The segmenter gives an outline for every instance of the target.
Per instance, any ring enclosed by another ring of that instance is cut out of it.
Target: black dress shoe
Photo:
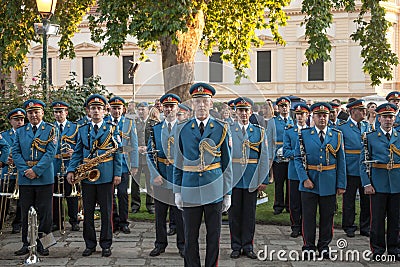
[[[71,227],[71,231],[79,231],[80,230],[80,226],[77,224],[72,224]]]
[[[174,228],[170,228],[168,232],[167,233],[168,236],[171,236],[176,234],[176,229]]]
[[[273,214],[276,215],[283,213],[282,212],[282,210],[274,210]]]
[[[299,231],[292,231],[290,235],[290,237],[295,238],[296,238],[301,235],[301,232]]]
[[[370,237],[370,233],[368,232],[360,232],[360,235],[367,237]]]
[[[87,248],[83,251],[82,256],[86,257],[89,256],[96,251],[96,248]]]
[[[106,249],[102,249],[102,257],[107,257],[111,256],[112,252],[111,254],[111,249],[109,248],[104,248]]]
[[[48,256],[49,254],[49,250],[46,248],[41,247],[43,246],[37,246],[37,252],[42,256]]]
[[[14,226],[11,233],[14,234],[20,233],[21,229],[21,227],[16,226],[15,228]]]
[[[139,210],[140,209],[132,208],[132,210],[131,210],[133,214],[137,213]]]
[[[184,250],[179,250],[179,254],[181,258],[184,258]]]
[[[348,232],[346,232],[347,237],[351,238],[355,237],[355,233],[350,231]]]
[[[18,250],[14,252],[14,255],[19,256],[25,255],[29,253],[29,250],[27,246],[22,246],[21,249]]]
[[[154,209],[149,209],[148,212],[150,214],[154,214],[155,213]]]
[[[154,256],[159,256],[160,254],[165,252],[165,248],[162,248],[156,247],[150,252],[149,256],[156,257]]]
[[[257,255],[251,250],[249,251],[244,251],[243,254],[247,257],[251,259],[257,259]]]
[[[121,227],[121,231],[125,234],[127,234],[131,233],[131,232],[128,226],[126,225],[125,225]]]
[[[240,257],[240,251],[236,250],[233,250],[230,255],[231,258],[236,259]]]

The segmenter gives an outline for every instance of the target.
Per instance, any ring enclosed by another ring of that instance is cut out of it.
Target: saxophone
[[[110,132],[110,133],[113,146],[112,148],[107,150],[107,152],[98,156],[88,160],[84,163],[78,166],[75,171],[74,173],[74,177],[73,184],[77,184],[83,180],[87,179],[91,182],[94,182],[98,180],[101,174],[99,170],[94,168],[111,156],[113,153],[117,152],[119,148],[117,143],[112,135],[113,131]]]
[[[37,213],[33,206],[31,206],[28,213],[28,228],[29,248],[28,246],[29,252],[29,256],[25,259],[25,263],[26,265],[33,264],[40,262],[39,258],[37,255],[37,241],[36,241],[38,237],[38,224]]]

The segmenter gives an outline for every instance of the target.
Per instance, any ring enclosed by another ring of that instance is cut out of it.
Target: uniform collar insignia
[[[397,132],[395,132],[394,135],[395,136],[397,137]]]
[[[333,133],[329,132],[329,136],[332,136],[332,134]]]
[[[353,127],[354,126],[353,123],[350,123],[350,127]]]
[[[195,126],[194,121],[191,126],[191,127],[193,130]]]
[[[382,136],[381,135],[380,131],[379,133],[378,131],[378,137]]]
[[[104,124],[103,129],[104,130],[106,130],[106,126]]]
[[[253,132],[253,128],[250,127],[250,132]]]
[[[210,123],[210,128],[213,128],[214,126],[214,125],[211,121]]]
[[[294,129],[295,132],[299,131],[298,130],[298,128]]]
[[[42,124],[42,130],[46,129],[45,128],[44,124],[43,126]]]
[[[313,130],[312,129],[311,134],[314,134],[316,132]]]
[[[238,131],[239,129],[240,128],[236,128],[235,131]]]

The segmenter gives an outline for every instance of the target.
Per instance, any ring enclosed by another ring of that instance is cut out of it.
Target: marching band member
[[[395,114],[398,109],[396,105],[390,103],[386,103],[377,107],[376,111],[379,116],[380,127],[373,131],[366,134],[364,146],[360,158],[360,171],[361,179],[365,194],[370,195],[371,220],[370,239],[370,245],[374,259],[379,261],[384,252],[387,250],[388,254],[395,256],[396,261],[400,261],[399,221],[400,201],[400,139],[399,132],[393,128],[395,120]],[[386,239],[385,236],[385,223],[386,225]]]
[[[62,101],[54,101],[52,104],[54,116],[56,120],[54,124],[58,129],[59,134],[57,152],[53,162],[55,171],[54,183],[59,183],[57,173],[65,176],[68,165],[75,146],[78,135],[78,124],[67,120],[69,104]],[[71,197],[70,195],[72,191],[72,186],[64,180],[62,183],[64,187],[63,192],[67,202],[69,222],[71,225],[71,231],[79,231],[78,210],[78,196]],[[53,224],[52,231],[63,230],[58,228],[60,227],[59,222],[64,220],[64,218],[59,218],[59,211],[63,209],[61,200],[61,207],[59,204],[59,200],[53,197]],[[57,191],[58,186],[53,190],[57,193],[62,193]],[[63,216],[62,212],[60,216]]]
[[[368,122],[364,121],[366,114],[366,108],[364,104],[364,100],[360,99],[347,104],[346,108],[349,110],[350,116],[348,120],[340,122],[337,128],[343,133],[345,152],[346,162],[347,184],[346,191],[343,196],[342,212],[342,228],[348,237],[354,237],[357,227],[354,223],[356,210],[355,209],[356,193],[358,188],[360,195],[360,215],[359,219],[360,229],[360,234],[364,236],[369,236],[370,226],[370,204],[369,197],[365,195],[361,182],[359,162],[361,151],[363,146],[362,139],[362,135],[369,130]]]
[[[150,256],[157,256],[164,252],[168,244],[167,236],[166,221],[168,208],[173,211],[174,220],[176,224],[176,230],[177,232],[176,241],[180,256],[184,258],[184,232],[182,216],[182,212],[176,207],[174,195],[172,190],[173,184],[173,175],[174,137],[173,135],[177,122],[176,114],[178,110],[178,105],[181,101],[177,95],[173,94],[165,94],[160,99],[162,104],[165,119],[152,127],[152,133],[149,139],[148,147],[148,151],[157,150],[156,154],[149,153],[148,158],[150,162],[150,171],[151,181],[153,185],[155,204],[156,228],[156,235],[155,248],[150,252]]]
[[[289,207],[290,213],[291,227],[292,233],[289,235],[294,238],[295,238],[302,234],[302,216],[301,193],[299,190],[299,185],[300,181],[295,168],[294,158],[298,156],[295,153],[296,142],[297,143],[299,139],[299,131],[305,128],[308,128],[306,122],[310,112],[310,108],[304,103],[301,103],[294,106],[294,111],[296,118],[296,123],[294,126],[288,125],[284,133],[283,142],[283,156],[290,159],[289,164],[288,177],[289,181]]]
[[[232,163],[233,175],[232,204],[229,211],[229,224],[231,236],[231,247],[232,251],[230,257],[235,259],[240,257],[241,253],[247,257],[253,259],[257,259],[257,255],[253,252],[253,242],[255,230],[255,222],[257,195],[258,191],[264,191],[268,183],[269,161],[266,133],[264,128],[258,125],[249,122],[252,111],[253,101],[245,97],[239,97],[234,101],[236,112],[237,122],[230,126],[232,135]]]
[[[15,138],[12,149],[12,157],[18,171],[18,180],[20,197],[22,224],[22,239],[23,247],[14,253],[18,256],[28,254],[28,212],[30,207],[33,206],[37,209],[39,224],[39,238],[50,233],[52,224],[52,201],[53,195],[54,173],[53,159],[56,153],[57,141],[58,132],[54,125],[43,121],[44,111],[45,104],[41,100],[31,99],[24,102],[23,106],[26,111],[29,123],[17,129]],[[40,255],[45,256],[49,255],[49,250],[43,246],[39,239],[37,241],[37,250]]]
[[[118,126],[122,142],[122,151],[123,156],[122,163],[122,170],[121,183],[117,187],[118,208],[116,204],[116,198],[114,198],[113,205],[114,205],[113,212],[114,231],[119,230],[126,234],[130,233],[128,218],[129,205],[128,190],[130,175],[135,176],[138,170],[138,142],[135,124],[133,119],[130,119],[123,116],[125,104],[125,100],[119,96],[115,96],[109,100],[110,110],[110,116],[105,119],[112,122]]]
[[[1,133],[1,135],[6,142],[7,142],[10,147],[10,153],[16,134],[16,129],[23,125],[24,125],[24,120],[26,116],[26,111],[20,108],[16,108],[8,113],[7,118],[12,127],[12,128]],[[11,170],[11,173],[16,173],[16,169],[11,154],[7,158],[6,164],[2,167],[2,179],[4,179],[5,175],[9,175],[6,179],[9,179],[9,184],[7,192],[11,192],[17,187],[16,175],[10,175],[9,173]],[[16,201],[16,210],[15,217],[12,223],[12,234],[19,233],[21,230],[21,208],[19,198]],[[0,218],[0,222],[4,222],[2,221],[6,218]],[[10,166],[14,168],[14,170],[9,169]],[[4,156],[2,152],[2,157]]]
[[[112,233],[113,235],[112,222],[112,207],[113,201],[114,185],[118,185],[121,181],[122,167],[122,155],[117,152],[120,139],[118,129],[113,123],[104,121],[103,119],[106,109],[107,100],[103,96],[96,94],[92,94],[86,101],[91,119],[91,122],[79,127],[77,143],[69,165],[67,171],[67,179],[70,184],[74,183],[82,179],[82,188],[83,206],[85,213],[83,227],[83,237],[85,241],[86,247],[81,256],[89,256],[96,251],[97,242],[94,221],[94,214],[96,202],[100,204],[101,222],[101,230],[99,243],[102,250],[102,256],[107,257],[111,256]],[[93,177],[84,178],[84,173],[80,173],[80,177],[75,175],[82,165],[87,165],[87,168],[91,170],[94,168],[98,170],[97,176]]]
[[[346,177],[345,158],[342,133],[335,129],[327,126],[329,113],[332,107],[327,103],[315,103],[310,108],[313,115],[314,127],[302,129],[301,132],[303,143],[297,142],[296,147],[295,155],[303,155],[300,157],[295,157],[295,166],[300,182],[299,190],[301,191],[302,212],[303,226],[303,236],[304,244],[302,250],[308,252],[304,254],[306,258],[312,256],[317,248],[321,257],[329,258],[329,245],[333,236],[333,219],[336,200],[336,194],[343,194],[346,187]],[[317,206],[319,206],[320,217],[319,238],[317,245],[315,245],[316,233],[316,216]]]
[[[211,85],[204,83],[196,83],[191,86],[190,91],[194,103],[195,117],[179,124],[175,132],[174,183],[175,202],[178,208],[183,209],[185,246],[184,251],[185,266],[195,267],[200,265],[200,260],[198,240],[200,226],[204,215],[207,233],[206,238],[206,248],[205,267],[218,265],[219,245],[219,239],[221,230],[222,212],[229,209],[231,202],[232,176],[231,152],[229,145],[230,133],[228,124],[210,117],[209,111],[212,107],[212,97],[215,93],[215,89]]]
[[[271,130],[268,130],[268,133],[272,133],[272,128],[274,130],[274,134],[270,134],[276,138],[275,142],[276,148],[274,157],[275,157],[272,165],[273,175],[275,182],[275,196],[273,210],[274,208],[274,215],[280,214],[285,209],[289,212],[289,207],[288,200],[289,196],[288,185],[286,188],[286,192],[283,190],[286,182],[286,186],[288,182],[288,159],[284,158],[278,152],[282,150],[283,145],[283,141],[284,129],[289,125],[293,125],[293,121],[289,114],[291,103],[290,99],[287,97],[281,97],[277,99],[276,104],[278,107],[280,115],[273,118],[275,127],[274,128],[269,125],[268,126]]]

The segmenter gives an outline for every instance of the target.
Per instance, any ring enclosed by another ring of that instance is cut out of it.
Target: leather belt
[[[166,165],[167,166],[174,164],[174,159],[169,159],[165,158],[157,157],[157,161],[162,163]]]
[[[26,164],[30,167],[32,167],[38,164],[39,161],[26,161]]]
[[[345,153],[348,154],[361,154],[361,150],[345,150]]]
[[[321,164],[317,165],[308,165],[307,168],[309,170],[315,170],[320,172],[325,171],[332,170],[336,168],[336,164],[328,165],[324,165]]]
[[[232,163],[248,164],[256,164],[258,163],[258,159],[254,159],[240,158],[232,158]]]
[[[69,154],[63,153],[61,154],[56,154],[55,157],[57,159],[70,159],[70,158]]]
[[[276,145],[283,145],[283,142],[275,142]]]
[[[110,157],[106,158],[99,163],[102,163],[108,162],[114,159],[113,158],[113,157]],[[92,159],[84,158],[83,161],[85,163],[87,163],[91,161],[92,160],[94,159]]]
[[[372,163],[372,167],[374,168],[385,169],[389,170],[394,169],[400,168],[400,164],[386,163],[388,164],[380,163]]]
[[[183,166],[183,171],[194,172],[202,172],[217,169],[221,167],[221,163],[219,162],[208,165],[202,166],[198,165],[194,166]]]

